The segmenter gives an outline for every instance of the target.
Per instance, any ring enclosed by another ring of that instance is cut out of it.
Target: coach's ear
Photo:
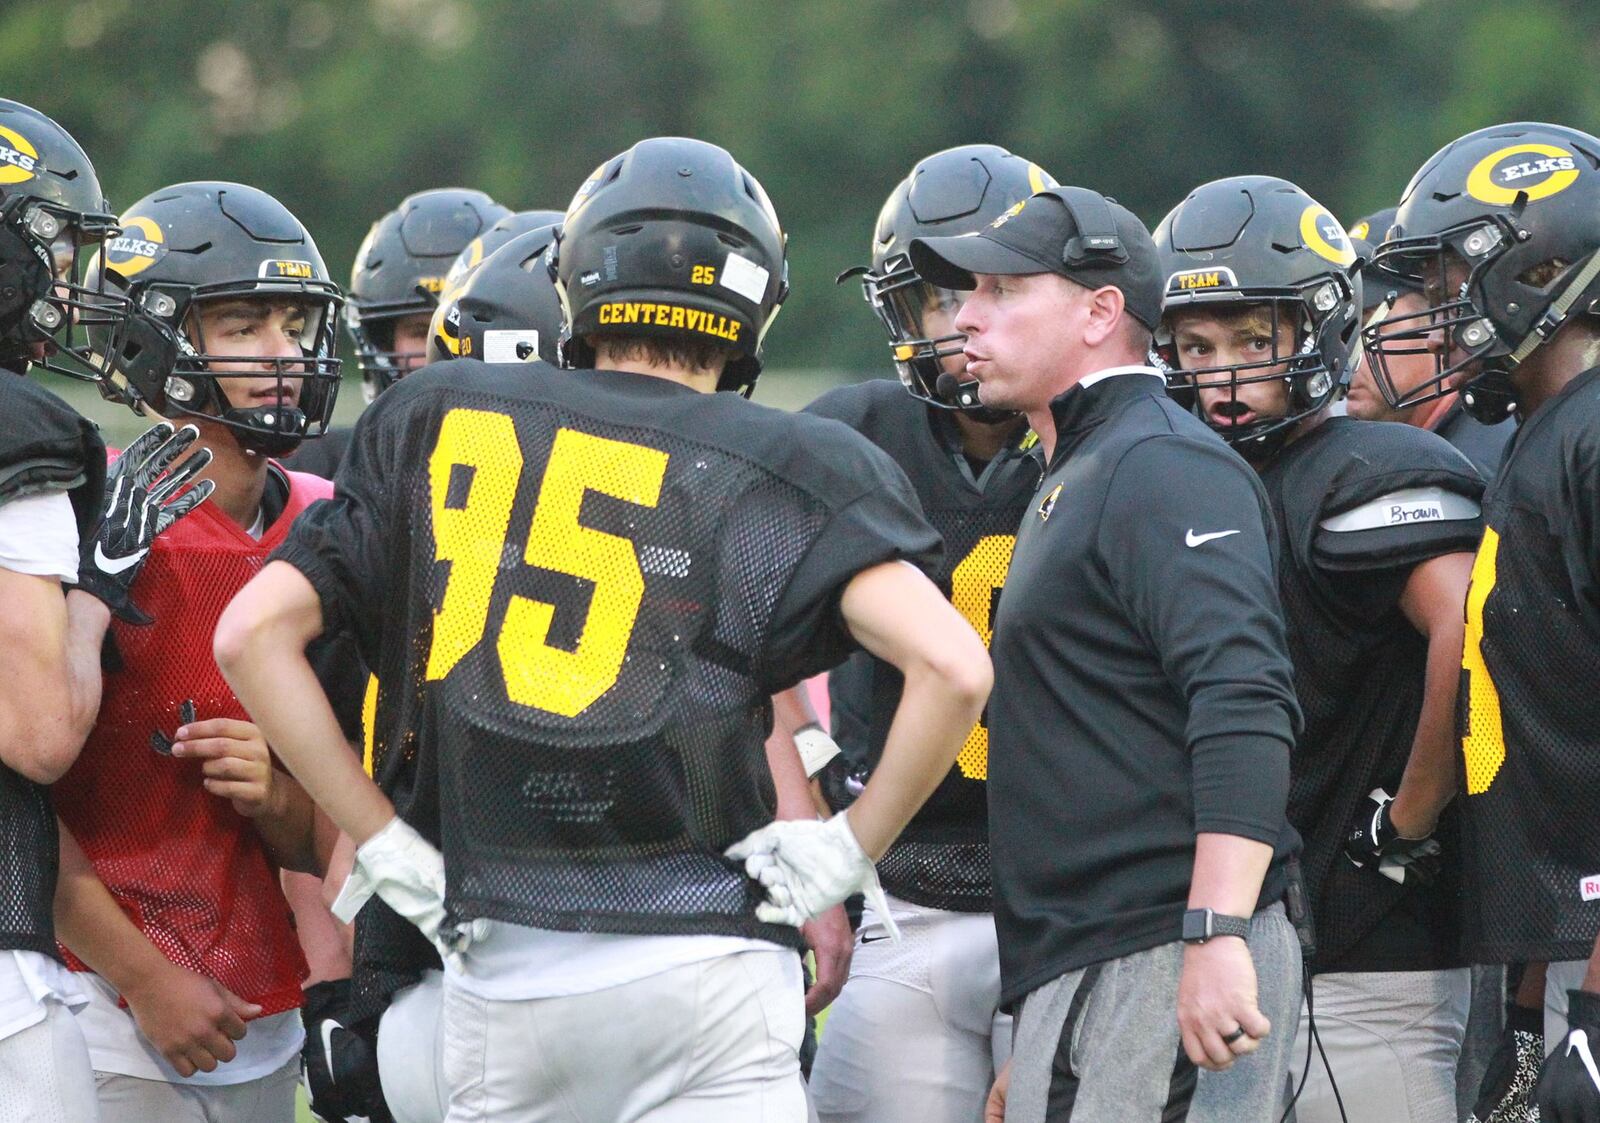
[[[1112,284],[1090,291],[1083,300],[1086,314],[1083,330],[1083,342],[1089,346],[1099,346],[1119,335],[1128,317],[1125,308],[1125,298],[1121,289]]]

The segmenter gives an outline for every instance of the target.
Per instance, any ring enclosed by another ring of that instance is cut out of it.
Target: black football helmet
[[[703,338],[725,347],[731,354],[717,388],[749,394],[760,374],[762,342],[789,290],[785,237],[769,198],[757,180],[720,147],[689,138],[661,137],[644,140],[599,166],[579,189],[568,208],[556,244],[552,264],[565,319],[561,342],[564,366],[593,367],[595,357],[586,337],[598,334]]]
[[[98,246],[119,230],[87,155],[66,130],[44,114],[18,102],[0,99],[0,364],[23,371],[32,361],[71,377],[99,380],[110,376],[109,355],[115,351],[96,352],[89,343],[89,328],[108,336],[125,332],[131,305],[123,294],[85,283],[80,250]]]
[[[886,329],[897,373],[905,388],[914,396],[936,407],[962,410],[983,421],[999,421],[1014,415],[978,404],[976,381],[959,381],[945,374],[944,390],[940,390],[944,359],[961,354],[965,336],[955,332],[935,336],[924,326],[924,315],[935,305],[953,312],[963,300],[957,293],[925,283],[913,269],[907,249],[914,238],[958,235],[978,231],[1035,193],[1057,185],[1056,180],[1038,166],[995,145],[975,144],[946,149],[919,161],[889,195],[876,221],[870,267],[847,271],[839,280],[859,275],[866,300]]]
[[[512,238],[468,272],[434,314],[426,360],[430,363],[466,356],[492,363],[519,363],[538,359],[556,365],[563,317],[549,268],[548,254],[560,227],[553,223]]]
[[[1347,381],[1358,358],[1361,300],[1358,259],[1343,226],[1320,204],[1291,182],[1267,176],[1236,176],[1201,185],[1164,218],[1153,234],[1167,278],[1161,323],[1155,335],[1152,357],[1180,401],[1190,402],[1219,435],[1251,457],[1269,454],[1287,437],[1291,425],[1323,408]],[[1174,345],[1170,317],[1181,309],[1259,306],[1270,313],[1274,342],[1272,357],[1240,365],[1182,368]],[[1202,412],[1193,391],[1200,387],[1227,386],[1237,401],[1238,385],[1285,378],[1290,391],[1287,415],[1234,424],[1218,424]],[[1290,354],[1277,353],[1278,327],[1285,322],[1292,324],[1294,344]]]
[[[1361,272],[1364,318],[1381,306],[1391,305],[1400,294],[1420,292],[1420,288],[1410,279],[1379,270],[1374,263],[1376,251],[1394,222],[1398,207],[1387,207],[1361,218],[1346,228],[1352,247],[1363,263]]]
[[[1392,228],[1377,254],[1375,267],[1421,288],[1429,306],[1421,312],[1384,318],[1365,329],[1377,384],[1394,407],[1407,407],[1445,395],[1461,380],[1462,406],[1487,425],[1499,422],[1517,409],[1510,373],[1574,314],[1600,313],[1600,139],[1574,129],[1542,123],[1515,123],[1480,129],[1446,145],[1423,165],[1405,190]],[[1384,362],[1385,350],[1423,345],[1433,335],[1437,373],[1408,393],[1398,393]]]
[[[395,322],[403,316],[435,312],[450,267],[470,244],[512,213],[479,190],[445,188],[414,193],[374,223],[359,248],[352,271],[345,317],[369,401],[388,387],[424,356],[394,349]]]
[[[442,304],[466,279],[476,268],[495,252],[514,238],[535,230],[558,225],[562,219],[562,213],[554,210],[528,210],[509,214],[499,220],[484,233],[470,242],[457,256],[446,273],[440,299]]]
[[[243,448],[266,455],[283,455],[308,436],[321,436],[331,416],[340,382],[335,323],[343,299],[306,227],[275,198],[249,185],[211,181],[184,183],[158,190],[132,205],[121,220],[122,234],[108,242],[90,269],[129,296],[135,308],[124,339],[98,341],[125,380],[119,388],[105,391],[166,417],[186,415],[218,419],[232,430]],[[230,298],[287,297],[305,306],[300,357],[223,355],[210,352],[197,313],[200,304]],[[280,385],[276,401],[251,407],[231,401],[225,385],[229,379],[275,377]],[[253,371],[215,369],[218,364],[249,364]]]

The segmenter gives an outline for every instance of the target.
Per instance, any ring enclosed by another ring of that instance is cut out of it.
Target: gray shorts
[[[1299,943],[1280,903],[1256,912],[1248,941],[1257,974],[1259,1006],[1275,1027],[1258,1049],[1221,1074],[1198,1071],[1184,1056],[1176,1019],[1176,1001],[1184,947],[1177,941],[1065,974],[1028,994],[1017,1019],[1006,1111],[1006,1123],[1060,1123],[1115,1120],[1119,1123],[1276,1123],[1280,1092],[1286,1079],[1301,997],[1302,972]]]

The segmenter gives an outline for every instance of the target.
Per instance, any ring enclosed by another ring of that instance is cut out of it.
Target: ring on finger
[[[1222,1036],[1221,1040],[1226,1045],[1231,1045],[1246,1036],[1246,1032],[1241,1026],[1231,1033]]]

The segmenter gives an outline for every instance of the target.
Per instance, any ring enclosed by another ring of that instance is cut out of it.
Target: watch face
[[[1209,918],[1208,911],[1203,909],[1189,910],[1184,914],[1182,929],[1182,940],[1187,942],[1204,941],[1209,935],[1207,922]]]

